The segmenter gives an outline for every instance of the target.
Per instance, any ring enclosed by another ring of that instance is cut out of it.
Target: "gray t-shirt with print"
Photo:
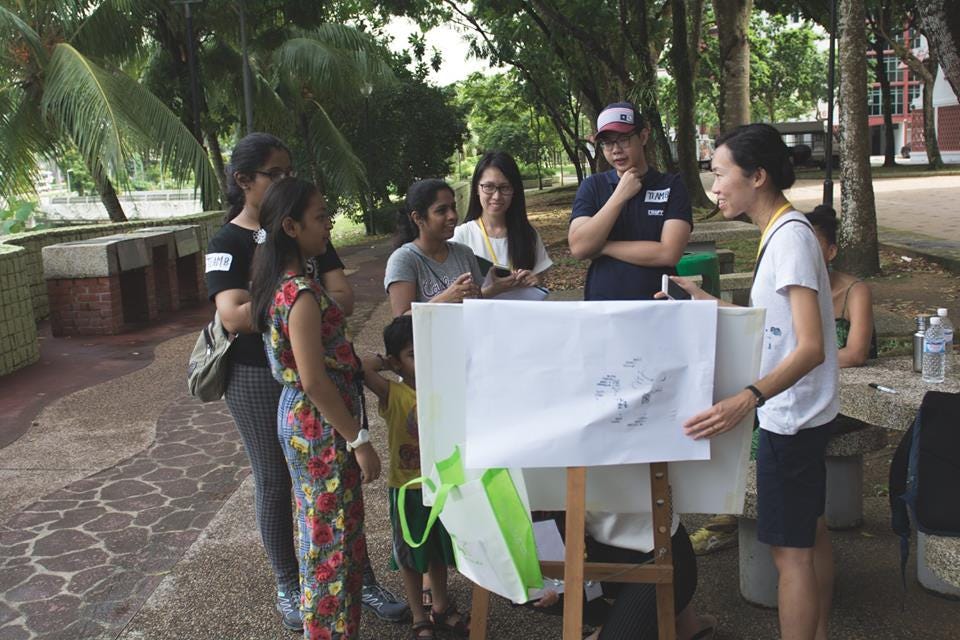
[[[471,273],[475,282],[479,286],[483,279],[476,259],[471,249],[465,245],[448,241],[447,245],[449,250],[447,257],[443,262],[438,262],[428,257],[412,242],[408,242],[394,251],[389,258],[386,267],[384,285],[387,292],[393,282],[413,282],[416,288],[416,302],[426,302],[444,291],[462,274]]]

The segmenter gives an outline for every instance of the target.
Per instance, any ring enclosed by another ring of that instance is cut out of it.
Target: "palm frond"
[[[316,154],[316,162],[321,171],[326,185],[334,191],[343,194],[359,194],[367,184],[365,168],[362,161],[355,154],[350,144],[332,121],[322,105],[315,101],[311,103],[315,110],[310,120],[311,147]]]
[[[103,0],[95,3],[79,25],[65,40],[90,57],[119,60],[125,57],[137,55],[146,44],[144,25],[153,11],[163,8],[158,0]]]
[[[21,39],[29,50],[31,56],[38,60],[38,66],[42,66],[47,58],[47,52],[43,45],[41,37],[25,22],[15,13],[0,4],[0,42],[9,45],[13,39]]]
[[[39,172],[38,161],[40,157],[48,153],[54,143],[48,123],[44,122],[36,101],[26,92],[15,86],[7,86],[0,90],[0,194],[9,200],[9,196],[34,193]]]
[[[296,84],[311,87],[315,93],[322,92],[336,96],[359,95],[362,87],[367,84],[379,85],[388,82],[393,78],[392,71],[380,56],[378,45],[366,35],[356,29],[342,25],[323,25],[315,30],[293,30],[292,35],[274,53],[273,60],[276,66]]]
[[[122,185],[128,183],[127,162],[134,150],[157,152],[176,178],[184,182],[192,175],[203,193],[216,194],[218,187],[214,170],[205,151],[179,119],[160,100],[131,78],[122,73],[104,70],[85,57],[69,44],[61,43],[54,48],[49,65],[42,105],[44,113],[58,123],[71,138],[89,166],[101,166],[112,180]]]

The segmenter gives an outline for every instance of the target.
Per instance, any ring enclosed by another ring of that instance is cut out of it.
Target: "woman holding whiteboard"
[[[766,308],[760,378],[743,390],[690,419],[683,428],[693,438],[714,437],[731,429],[756,408],[761,431],[757,456],[758,540],[770,545],[779,574],[779,616],[782,639],[825,640],[833,580],[832,551],[824,518],[826,478],[824,458],[830,427],[839,409],[837,349],[832,333],[834,318],[830,281],[816,235],[802,213],[795,210],[782,193],[795,179],[789,152],[776,129],[763,123],[737,127],[719,138],[712,163],[715,179],[712,189],[724,218],[731,219],[744,212],[762,231],[751,295],[751,305]],[[714,299],[687,279],[673,277],[696,300]]]

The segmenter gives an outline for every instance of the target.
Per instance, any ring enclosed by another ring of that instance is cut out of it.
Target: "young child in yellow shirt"
[[[389,495],[393,561],[401,570],[406,595],[413,616],[412,637],[419,640],[433,639],[436,630],[440,630],[464,637],[469,636],[469,614],[459,612],[447,596],[447,566],[454,564],[453,548],[449,535],[438,520],[423,546],[412,548],[402,537],[397,504],[400,486],[421,475],[412,322],[410,315],[396,317],[384,330],[386,357],[378,355],[363,358],[364,383],[379,399],[379,412],[387,424],[390,462],[387,480]],[[407,488],[403,507],[411,535],[414,539],[421,539],[431,510],[423,505],[421,488]],[[429,616],[424,608],[416,605],[421,599],[424,573],[429,576],[433,599]],[[388,369],[401,376],[401,383],[386,379],[378,372]]]

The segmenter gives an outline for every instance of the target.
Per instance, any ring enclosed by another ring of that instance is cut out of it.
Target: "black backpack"
[[[889,481],[889,495],[892,529],[900,536],[901,572],[905,584],[906,566],[909,550],[910,524],[911,514],[918,530],[926,534],[950,537],[960,537],[960,500],[957,495],[960,484],[960,394],[931,391],[925,394],[914,422],[902,438],[891,462]]]

